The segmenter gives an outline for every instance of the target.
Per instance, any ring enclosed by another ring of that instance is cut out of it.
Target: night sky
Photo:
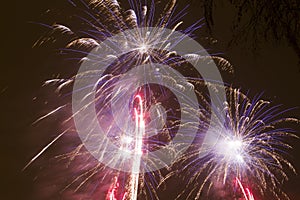
[[[1,116],[2,126],[2,153],[1,172],[3,173],[1,183],[4,193],[1,191],[1,199],[32,199],[32,195],[35,191],[34,181],[36,177],[37,168],[22,172],[21,170],[34,155],[57,134],[52,127],[59,122],[60,118],[56,118],[50,123],[42,123],[36,126],[31,125],[41,114],[47,112],[49,108],[44,103],[48,98],[50,106],[55,100],[54,96],[48,97],[42,85],[45,80],[52,78],[55,73],[67,73],[63,66],[54,66],[55,55],[54,50],[43,47],[31,48],[35,41],[47,30],[36,23],[52,23],[59,19],[63,20],[62,16],[72,9],[67,2],[62,0],[46,1],[29,0],[21,2],[15,5],[14,21],[9,27],[13,32],[14,38],[10,44],[14,47],[11,54],[5,59],[10,60],[13,66],[3,65],[0,82],[0,97],[4,111]],[[293,50],[286,42],[262,41],[255,53],[243,40],[232,46],[227,45],[232,38],[231,25],[233,16],[231,7],[225,3],[219,3],[214,11],[214,25],[212,31],[212,36],[208,35],[205,27],[195,32],[196,38],[204,47],[209,49],[208,53],[219,54],[233,64],[236,73],[230,82],[234,87],[239,88],[244,92],[250,91],[248,96],[252,97],[259,93],[263,92],[263,98],[272,101],[273,105],[282,104],[284,109],[299,107],[300,97],[300,70],[297,64],[299,59]],[[292,200],[300,199],[300,180],[299,176],[292,175],[290,181],[285,184],[284,189]],[[187,9],[188,13],[183,22],[187,25],[204,16],[196,1]],[[295,148],[290,151],[291,161],[299,172],[300,169],[300,141],[290,141]],[[57,18],[50,18],[45,12],[49,9],[59,14]],[[289,112],[290,116],[300,118],[300,112],[299,108]],[[210,44],[203,38],[212,37],[218,41],[214,44]],[[187,4],[180,0],[177,9],[181,9]],[[299,125],[294,127],[300,136]]]

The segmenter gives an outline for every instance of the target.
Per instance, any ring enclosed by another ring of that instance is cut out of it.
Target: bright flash
[[[124,144],[131,144],[133,140],[133,138],[129,136],[125,135],[121,137],[121,143]]]
[[[148,50],[148,46],[146,44],[142,43],[139,47],[138,49],[140,53],[146,53]]]
[[[232,138],[234,139],[226,139],[221,141],[217,143],[217,150],[218,154],[222,156],[225,159],[229,161],[234,162],[242,163],[244,162],[243,155],[243,143],[240,139],[236,138]]]

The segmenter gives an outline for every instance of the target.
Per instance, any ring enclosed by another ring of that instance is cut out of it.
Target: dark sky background
[[[37,169],[20,172],[33,155],[34,155],[57,133],[51,128],[52,124],[43,123],[36,128],[30,124],[48,109],[44,107],[43,99],[47,99],[41,87],[44,81],[50,78],[62,68],[56,68],[49,64],[53,57],[53,51],[46,48],[32,48],[33,43],[45,32],[44,28],[29,22],[39,22],[52,24],[55,20],[43,15],[48,8],[55,9],[61,14],[65,14],[70,7],[65,1],[44,1],[30,0],[21,2],[15,5],[14,23],[10,27],[14,32],[13,53],[7,59],[14,63],[14,67],[3,66],[1,75],[0,96],[4,111],[1,116],[4,130],[0,132],[5,136],[1,140],[4,154],[2,155],[1,170],[2,174],[1,188],[5,192],[1,194],[1,199],[31,199],[31,195],[34,191],[34,182]],[[264,92],[263,98],[273,101],[274,105],[283,104],[283,108],[298,107],[300,100],[299,84],[300,80],[299,66],[297,66],[298,58],[291,48],[286,43],[262,42],[258,51],[254,54],[244,41],[240,41],[237,45],[229,47],[227,45],[232,38],[232,34],[230,29],[233,15],[231,7],[225,3],[219,3],[214,11],[215,23],[212,30],[213,36],[218,42],[209,46],[211,53],[219,53],[235,66],[235,75],[232,81],[234,87],[240,87],[244,92],[250,90],[250,96],[260,92]],[[299,176],[292,176],[289,182],[284,185],[285,189],[292,199],[300,199],[300,181]],[[196,2],[187,10],[188,14],[184,19],[184,24],[189,24],[203,17],[203,13]],[[299,172],[300,168],[300,145],[299,140],[291,142],[295,147],[291,152],[291,160]],[[196,31],[200,44],[203,38],[210,36],[203,31]],[[291,116],[300,118],[300,113],[298,108],[290,112]],[[186,3],[181,0],[178,10]],[[50,101],[55,101],[52,96]],[[299,133],[299,127],[295,127]],[[37,95],[39,100],[34,99]]]

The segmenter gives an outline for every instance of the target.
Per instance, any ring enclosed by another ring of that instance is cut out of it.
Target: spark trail
[[[135,143],[133,164],[132,168],[131,177],[131,193],[130,191],[131,196],[130,200],[137,200],[139,181],[139,174],[140,170],[141,156],[143,153],[142,149],[144,132],[145,132],[145,125],[144,118],[143,103],[142,98],[139,94],[135,97],[138,101],[138,108],[134,108],[134,110],[136,125]]]
[[[235,181],[236,183],[240,188],[244,196],[245,200],[255,200],[254,197],[249,188],[246,187],[246,188],[242,185],[241,181],[236,177]]]

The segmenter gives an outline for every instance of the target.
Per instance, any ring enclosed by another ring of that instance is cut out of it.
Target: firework
[[[84,121],[85,127],[83,131],[86,135],[81,138],[83,142],[93,137],[93,142],[87,152],[85,148],[89,145],[80,144],[71,151],[55,157],[60,160],[68,160],[67,166],[79,162],[76,171],[77,177],[65,186],[63,191],[75,185],[75,191],[79,191],[84,185],[100,176],[97,182],[109,182],[107,199],[126,199],[135,200],[139,194],[146,196],[147,191],[151,197],[158,199],[156,192],[156,184],[163,176],[159,170],[146,172],[148,168],[153,168],[157,165],[168,168],[168,164],[158,159],[149,161],[148,154],[168,144],[165,152],[171,155],[179,154],[174,150],[178,144],[169,142],[175,137],[177,129],[197,130],[198,116],[194,114],[198,112],[199,104],[190,99],[184,104],[183,111],[179,112],[181,106],[172,92],[176,91],[181,94],[185,91],[198,90],[198,99],[203,98],[201,91],[204,86],[203,81],[197,71],[190,70],[188,61],[192,62],[201,59],[208,63],[213,59],[219,62],[219,66],[225,70],[231,71],[230,65],[223,59],[206,55],[190,54],[179,56],[176,51],[172,51],[174,44],[188,36],[196,29],[200,27],[199,21],[181,32],[185,35],[178,37],[171,36],[181,24],[181,18],[183,11],[175,14],[174,9],[176,1],[172,0],[167,3],[158,20],[155,20],[155,5],[152,1],[150,6],[141,6],[136,2],[129,1],[132,9],[124,11],[117,1],[106,0],[102,1],[93,0],[88,3],[81,1],[77,4],[71,1],[83,14],[77,17],[80,25],[78,30],[73,30],[65,25],[57,24],[52,25],[49,33],[36,42],[35,46],[51,44],[62,40],[67,45],[59,52],[82,63],[90,62],[94,64],[107,63],[111,60],[115,60],[100,77],[97,71],[89,71],[62,79],[57,78],[46,81],[45,85],[54,85],[60,95],[66,96],[68,89],[74,85],[74,81],[83,82],[96,77],[97,83],[87,87],[96,89],[95,98],[89,101],[84,101],[94,94],[89,92],[77,101],[82,106],[63,121],[62,126],[65,130],[47,145],[26,165],[25,169],[50,148],[52,144],[74,129],[73,119],[77,117],[81,112],[91,105],[95,105],[97,119],[88,120],[89,113],[80,117],[79,121]],[[148,72],[143,70],[133,76],[125,78],[121,76],[135,66],[154,63],[163,63],[178,71],[185,76],[170,76],[167,69],[154,67],[152,72],[163,86],[156,84],[150,84],[137,88],[140,94],[124,95],[132,91],[132,87],[139,84],[139,76]],[[122,152],[117,154],[112,153],[108,155],[111,159],[106,163],[110,168],[98,162],[93,157],[100,159],[105,155],[98,152],[109,152],[108,146],[110,141]],[[109,140],[101,140],[93,134],[95,127],[91,124],[96,120],[104,126],[104,132]],[[70,103],[58,107],[36,120],[35,124],[69,107]],[[104,47],[107,55],[101,54],[93,55],[92,50],[99,48],[103,41],[108,41],[108,47]],[[83,87],[73,91],[73,97],[87,89]],[[179,117],[184,114],[189,119],[180,125]],[[164,28],[171,28],[171,32],[165,34]],[[119,35],[118,44],[114,35]],[[189,77],[188,82],[184,82],[184,77]],[[190,107],[191,101],[197,108]],[[82,160],[88,160],[87,164],[83,164]],[[138,99],[137,107],[133,104]],[[166,88],[166,82],[171,89]],[[139,187],[147,189],[142,189],[138,192]],[[127,99],[125,103],[120,100]],[[198,87],[194,82],[199,82]],[[111,108],[112,103],[116,108]],[[157,27],[154,31],[151,27]],[[121,79],[121,85],[117,83]],[[151,118],[150,122],[145,122]]]
[[[259,99],[260,96],[251,101],[248,97],[236,89],[228,88],[228,99],[224,104],[224,109],[221,111],[212,109],[212,114],[220,116],[220,122],[213,122],[213,129],[209,130],[201,140],[202,144],[194,148],[193,152],[183,157],[182,159],[185,166],[183,169],[188,171],[189,185],[193,188],[188,191],[188,198],[195,194],[195,199],[199,199],[203,192],[208,192],[214,188],[227,188],[227,191],[234,191],[230,188],[232,180],[236,180],[236,184],[241,188],[245,199],[254,199],[253,195],[248,188],[244,189],[241,184],[240,179],[263,197],[270,197],[278,199],[289,198],[286,194],[279,189],[284,180],[288,180],[287,170],[291,170],[294,173],[296,173],[291,163],[286,159],[287,151],[291,146],[286,143],[287,139],[297,137],[290,128],[281,128],[284,123],[293,122],[299,122],[299,120],[292,118],[284,118],[280,117],[287,111],[280,111],[279,106],[272,107],[268,101]],[[177,197],[184,195],[186,190]],[[202,126],[205,127],[205,119]],[[222,111],[224,115],[219,115]]]
[[[37,41],[35,45],[45,45],[63,39],[66,44],[59,52],[83,65],[105,66],[105,69],[90,70],[75,72],[69,77],[63,79],[57,78],[46,81],[45,85],[55,85],[59,94],[67,95],[66,88],[74,86],[72,102],[59,106],[34,122],[35,124],[71,106],[73,111],[63,123],[64,131],[42,149],[25,167],[26,168],[62,137],[80,123],[84,123],[84,128],[76,127],[78,132],[85,132],[81,137],[82,142],[71,151],[57,156],[60,160],[68,160],[68,164],[79,162],[76,172],[77,176],[65,186],[64,190],[75,185],[76,192],[89,182],[107,185],[105,198],[109,200],[121,199],[134,200],[138,197],[160,199],[156,193],[158,182],[163,185],[166,178],[160,169],[170,169],[169,164],[159,157],[152,156],[156,150],[164,148],[168,155],[175,157],[183,153],[177,149],[186,145],[185,140],[192,137],[190,133],[197,132],[198,139],[189,152],[182,157],[181,161],[185,164],[182,170],[190,178],[188,187],[196,183],[188,193],[188,200],[194,194],[199,199],[203,190],[210,191],[214,186],[223,185],[230,188],[233,179],[247,200],[254,200],[253,195],[249,188],[242,185],[241,180],[262,195],[269,193],[276,198],[287,197],[280,189],[281,180],[287,180],[286,168],[296,171],[284,157],[283,151],[290,146],[284,142],[286,137],[294,137],[290,130],[278,128],[279,123],[296,120],[291,118],[277,119],[282,113],[277,111],[277,107],[269,107],[269,102],[257,99],[253,101],[237,90],[229,88],[228,100],[220,98],[220,105],[225,102],[223,110],[215,102],[207,100],[207,93],[221,94],[223,89],[217,79],[206,80],[191,64],[216,62],[220,71],[232,73],[232,66],[224,59],[195,51],[190,45],[191,51],[183,55],[176,50],[176,45],[191,35],[194,30],[201,27],[200,20],[181,32],[183,36],[175,32],[182,23],[180,18],[184,11],[174,13],[175,0],[169,1],[156,21],[154,1],[148,6],[135,1],[129,1],[131,9],[124,11],[117,1],[94,0],[87,3],[82,1],[76,5],[83,14],[77,17],[80,22],[79,28],[74,30],[60,24],[53,24],[48,35]],[[108,138],[97,137],[97,127],[93,125],[95,121],[102,125],[104,135]],[[184,100],[185,93],[191,91],[195,92],[197,101],[190,97]],[[89,107],[95,107],[95,118],[90,118]],[[145,74],[152,74],[148,79],[152,83],[144,84]],[[163,65],[167,65],[182,75],[177,75]],[[172,171],[167,177],[174,175],[178,171]],[[97,161],[106,159],[106,165]],[[94,84],[85,84],[94,79]],[[81,106],[74,108],[74,102]],[[182,139],[174,141],[175,136]],[[179,120],[184,115],[186,120]],[[82,84],[86,87],[75,87]],[[81,160],[88,160],[86,164]],[[170,28],[169,32],[164,28]],[[71,123],[75,119],[75,125]]]

